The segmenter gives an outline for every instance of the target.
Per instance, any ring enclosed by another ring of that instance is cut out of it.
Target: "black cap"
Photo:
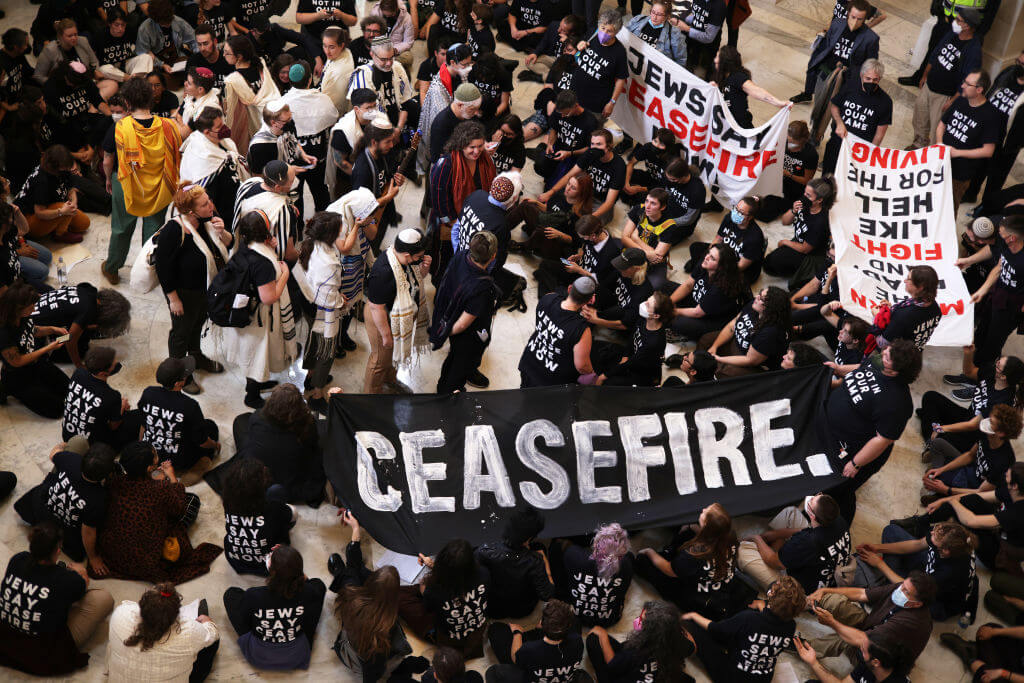
[[[982,24],[982,15],[978,10],[971,8],[961,8],[956,11],[960,18],[964,20],[972,29],[976,29]]]
[[[265,180],[275,185],[280,185],[288,181],[288,164],[282,161],[275,159],[266,163],[263,169],[262,174]]]
[[[156,372],[156,379],[159,384],[165,388],[172,388],[177,382],[185,380],[188,376],[194,372],[196,367],[196,358],[189,356],[182,358],[169,358],[160,363]]]
[[[643,265],[646,261],[646,255],[641,249],[633,247],[624,249],[620,255],[612,259],[611,263],[613,267],[620,271],[624,271],[632,267]]]

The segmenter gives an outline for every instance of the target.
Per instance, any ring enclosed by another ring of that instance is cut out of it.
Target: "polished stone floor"
[[[755,81],[784,100],[801,88],[810,43],[832,13],[833,0],[752,0],[754,15],[741,29],[739,47]],[[855,543],[876,541],[887,519],[915,513],[923,468],[918,458],[922,445],[915,420],[911,422],[885,469],[861,490],[859,510],[853,533]],[[908,72],[909,50],[928,11],[928,0],[877,3],[890,17],[877,28],[887,72],[882,86],[895,100],[894,122],[884,144],[902,148],[911,142],[911,110],[915,93],[896,84],[896,77]],[[134,402],[145,387],[153,383],[156,365],[165,357],[169,315],[157,291],[139,297],[122,284],[121,291],[133,301],[133,322],[130,334],[113,342],[126,366],[112,384]],[[47,453],[60,437],[59,424],[36,418],[14,400],[0,410],[0,469],[15,471],[20,479],[16,497],[41,480],[47,470]],[[222,643],[212,678],[219,680],[263,678],[278,679],[284,675],[253,670],[240,656],[220,598],[227,586],[257,586],[258,580],[237,576],[221,556],[207,575],[180,587],[186,601],[207,596],[214,620],[222,627]],[[496,389],[518,387],[517,358],[533,329],[534,288],[526,295],[530,310],[527,314],[502,313],[495,322],[494,339],[481,367]],[[326,577],[325,561],[329,553],[341,550],[349,538],[336,519],[336,508],[325,505],[316,510],[302,507],[292,543],[303,553],[307,575]],[[203,391],[199,399],[207,415],[220,425],[226,454],[234,453],[229,430],[233,417],[243,411],[243,376],[231,371],[222,376],[202,379]],[[354,680],[330,649],[338,629],[330,599],[317,636],[310,670],[287,675],[294,678]],[[938,645],[937,634],[953,629],[952,622],[935,626],[935,634],[912,675],[914,681],[968,681],[957,658]],[[96,215],[84,245],[90,256],[71,269],[70,281],[100,283],[99,264],[105,254],[110,221]],[[941,374],[959,370],[960,355],[957,349],[928,348],[924,372],[913,388],[916,401],[928,389],[942,390]],[[192,534],[193,542],[222,543],[223,515],[219,499],[204,483],[193,487],[205,505]],[[360,391],[366,355],[366,336],[358,322],[352,331],[361,348],[334,366],[335,383],[348,392]],[[27,547],[25,528],[9,503],[0,507],[0,564]],[[433,391],[443,356],[435,355],[425,360],[407,381],[418,390]],[[104,628],[88,646],[94,663],[75,680],[103,679],[106,633]],[[630,588],[627,616],[612,632],[623,637],[651,590],[641,582]],[[0,4],[7,14],[0,27],[29,26],[36,7],[20,1]],[[808,672],[795,656],[783,655],[774,680],[786,683],[806,679]],[[398,197],[399,209],[411,225],[418,217],[420,190],[408,183]],[[109,581],[95,582],[110,591],[117,601],[138,598],[144,587],[141,583]],[[538,85],[516,83],[512,110],[527,117]],[[710,239],[721,216],[704,217],[695,239]],[[791,233],[777,222],[765,227],[771,244]],[[755,118],[760,122],[772,114],[772,107],[752,100]],[[808,637],[822,628],[802,616],[799,629]],[[659,542],[653,533],[634,538],[636,549]],[[371,560],[383,549],[367,539],[364,551]],[[512,257],[528,274],[534,266],[529,258]],[[742,533],[755,528],[757,519],[739,519]],[[1008,351],[1023,353],[1019,337],[1012,338]],[[808,116],[808,104],[794,107],[793,117]],[[282,380],[301,382],[301,370],[296,368]],[[687,669],[700,680],[708,679],[695,663]],[[624,214],[620,204],[612,227],[618,231]],[[472,666],[482,671],[494,658],[473,661]],[[530,179],[527,191],[539,192],[538,181]],[[989,572],[981,570],[983,589],[987,587]],[[294,2],[284,21],[293,22]],[[417,44],[417,62],[424,52],[423,44]],[[23,678],[5,670],[8,681]],[[685,261],[682,245],[675,261]],[[428,649],[423,643],[416,643],[417,653]],[[977,625],[991,619],[983,612]],[[505,47],[498,50],[513,57]],[[127,280],[128,268],[120,273]],[[1017,167],[1018,181],[1024,177]]]

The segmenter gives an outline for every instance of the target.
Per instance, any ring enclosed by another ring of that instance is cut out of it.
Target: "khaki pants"
[[[866,618],[867,614],[861,605],[839,594],[830,593],[823,596],[820,602],[820,606],[833,614],[837,621],[848,626],[859,628]],[[809,639],[808,642],[820,658],[837,657],[845,654],[853,662],[859,653],[858,648],[845,642],[834,632],[819,638]]]
[[[766,590],[777,580],[785,574],[768,566],[761,556],[756,544],[751,541],[742,541],[739,546],[737,556],[738,568],[756,581],[762,590]],[[774,530],[783,529],[802,529],[808,527],[808,522],[798,507],[790,506],[779,512],[773,520],[769,523],[769,527]]]
[[[82,598],[69,609],[67,624],[78,650],[82,650],[101,624],[113,610],[114,602],[110,593],[102,589],[89,589]]]
[[[40,219],[37,213],[27,217],[29,229],[29,236],[35,238],[41,238],[51,235],[62,235],[69,231],[79,233],[87,231],[90,225],[90,218],[83,212],[77,209],[74,214],[66,215],[50,220]],[[51,210],[61,208],[65,202],[56,202],[44,208]]]
[[[397,381],[397,374],[393,362],[393,348],[385,349],[379,332],[368,306],[365,315],[365,327],[371,349],[367,363],[363,392],[367,394],[377,394],[382,393],[384,383],[393,383]]]
[[[412,71],[413,55],[411,47],[410,49],[395,56],[395,58],[404,68],[407,74],[414,76]]]
[[[920,90],[914,106],[913,119],[914,140],[913,145],[917,147],[923,147],[933,143],[937,126],[941,117],[943,105],[949,100],[948,96],[935,93],[925,85]]]

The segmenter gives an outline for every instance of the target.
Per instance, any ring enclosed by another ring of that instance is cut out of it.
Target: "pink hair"
[[[603,579],[610,579],[618,572],[621,559],[629,550],[630,546],[627,533],[617,522],[600,527],[595,533],[592,545],[591,557],[596,563],[599,577]]]

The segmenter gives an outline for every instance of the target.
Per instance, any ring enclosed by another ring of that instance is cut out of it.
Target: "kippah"
[[[195,70],[196,75],[200,76],[204,78],[214,78],[215,76],[214,72],[210,69],[206,67],[197,67]]]
[[[471,83],[463,83],[457,87],[454,93],[455,100],[464,103],[470,103],[481,99],[482,96],[480,91],[476,86]]]
[[[86,68],[84,64],[80,61],[70,61],[70,67],[75,73],[82,74],[86,73]]]
[[[306,77],[306,70],[304,66],[296,63],[291,66],[288,73],[289,75],[289,80],[294,83],[300,83]]]

